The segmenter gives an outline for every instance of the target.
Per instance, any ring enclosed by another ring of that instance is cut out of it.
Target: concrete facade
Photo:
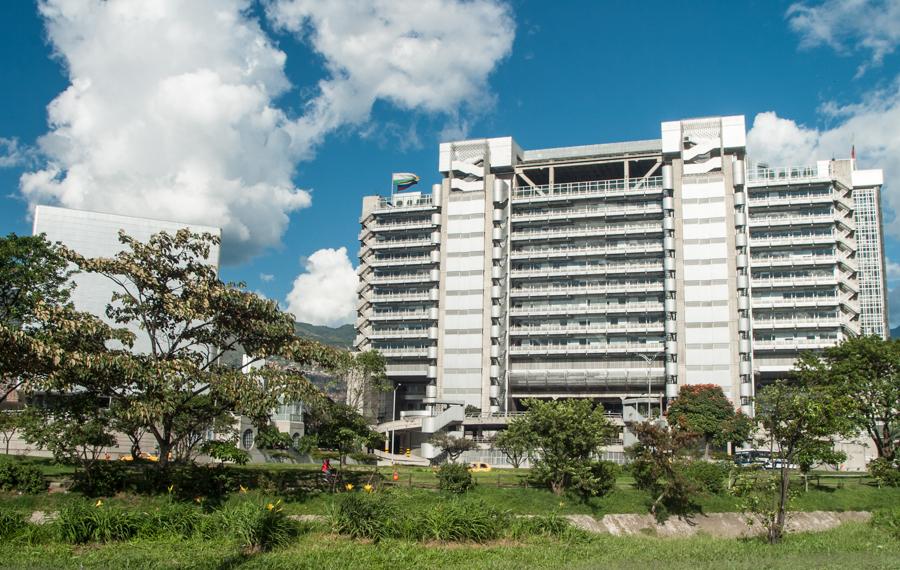
[[[746,154],[744,116],[662,122],[660,139],[525,151],[510,137],[442,143],[438,156],[442,181],[428,194],[413,192],[363,199],[356,348],[381,350],[397,390],[382,401],[382,430],[403,432],[403,443],[428,457],[429,447],[417,445],[435,429],[461,430],[475,438],[520,409],[524,398],[583,397],[602,402],[611,415],[628,414],[628,406],[661,406],[687,384],[718,384],[738,408],[751,415],[755,387],[788,371],[801,350],[825,348],[860,333],[887,336],[880,198],[881,172],[856,170],[854,160],[821,161],[814,165],[784,168],[755,163]]]

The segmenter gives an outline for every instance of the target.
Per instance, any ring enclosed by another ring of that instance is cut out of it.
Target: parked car
[[[769,459],[764,465],[764,469],[771,470],[779,470],[785,466],[789,469],[799,469],[799,466],[794,464],[790,464],[779,458],[775,458],[773,459]]]
[[[490,464],[482,462],[474,462],[469,464],[468,470],[471,472],[489,472],[493,469]]]

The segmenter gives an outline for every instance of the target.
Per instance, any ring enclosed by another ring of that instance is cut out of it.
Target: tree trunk
[[[786,516],[786,510],[789,488],[789,471],[786,463],[781,466],[781,478],[779,500],[778,511],[775,523],[769,533],[769,542],[774,543],[779,543],[784,531]],[[785,463],[789,460],[784,459]]]
[[[705,445],[704,452],[704,459],[705,461],[709,461],[710,457],[710,442],[708,438],[707,437],[704,441]]]

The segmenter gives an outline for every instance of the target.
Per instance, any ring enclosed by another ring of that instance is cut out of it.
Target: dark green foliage
[[[873,512],[871,522],[872,526],[882,529],[889,533],[895,538],[900,540],[900,507],[894,506],[889,508],[877,510]]]
[[[218,460],[222,463],[229,462],[239,465],[244,465],[248,463],[250,458],[249,453],[237,447],[233,441],[220,441],[212,440],[204,443],[201,447],[201,452],[214,459]]]
[[[260,428],[257,432],[254,445],[259,449],[264,450],[284,450],[293,448],[293,440],[290,434],[278,430],[275,426],[270,425]]]
[[[633,460],[631,470],[635,477],[635,487],[650,493],[650,511],[658,520],[663,521],[671,514],[686,515],[696,512],[699,508],[694,499],[699,487],[685,475],[685,468],[689,461],[688,450],[696,439],[696,435],[677,426],[670,427],[653,422],[646,422],[632,427],[638,442],[625,451]]]
[[[692,461],[684,464],[683,471],[685,476],[696,484],[699,489],[707,493],[714,494],[721,494],[725,489],[725,483],[730,469],[724,463],[701,461]]]
[[[142,525],[142,517],[140,513],[118,508],[107,508],[101,503],[94,505],[85,502],[71,504],[60,510],[58,518],[54,523],[60,541],[72,544],[82,544],[90,542],[109,542],[133,539],[137,535]]]
[[[434,435],[430,440],[433,445],[442,449],[447,459],[451,462],[455,462],[464,452],[476,448],[475,442],[470,439],[463,437],[455,437],[446,432],[441,432]]]
[[[749,418],[740,413],[736,413],[732,404],[724,394],[720,386],[711,384],[699,384],[680,387],[678,398],[668,407],[667,416],[669,424],[694,433],[703,438],[704,446],[704,457],[708,459],[710,455],[710,445],[715,444],[723,446],[728,442],[741,443],[749,437],[752,426]]]
[[[439,489],[457,494],[466,492],[476,484],[473,477],[466,465],[453,463],[448,463],[441,465],[437,472],[438,484]]]
[[[332,516],[333,527],[336,532],[356,538],[364,538],[378,542],[389,538],[422,541],[428,540],[449,541],[467,541],[482,542],[499,538],[510,528],[510,515],[480,501],[460,499],[422,503],[412,506],[400,506],[396,497],[391,493],[373,494],[354,493],[347,495]]]
[[[47,490],[48,484],[40,469],[36,466],[27,464],[19,463],[6,459],[0,458],[0,490],[7,491],[17,491],[26,494],[40,494]]]
[[[609,461],[589,461],[576,466],[572,473],[570,490],[579,496],[583,501],[593,497],[601,497],[606,495],[615,488],[615,482],[621,470],[617,464]]]
[[[204,518],[202,512],[196,505],[173,502],[168,502],[157,508],[144,513],[138,533],[141,538],[157,538],[161,537],[186,539],[194,536],[203,528]]]
[[[531,537],[572,538],[583,532],[576,529],[563,517],[555,513],[548,515],[542,515],[519,517],[512,520],[507,532],[508,537],[516,540]]]
[[[531,434],[526,423],[514,421],[508,424],[507,428],[498,434],[493,443],[493,447],[500,450],[507,458],[514,468],[519,468],[522,463],[534,449],[534,445]]]
[[[220,536],[229,536],[236,537],[246,549],[254,551],[265,551],[285,544],[297,534],[297,525],[284,514],[280,501],[261,502],[245,501],[234,505],[228,505],[213,515],[212,528],[217,529]]]
[[[875,479],[878,486],[883,486],[896,487],[900,486],[900,464],[896,461],[892,461],[885,458],[878,458],[871,461],[868,465],[869,474]]]
[[[529,399],[524,402],[528,409],[524,416],[511,420],[509,429],[520,429],[526,434],[532,449],[541,451],[532,453],[532,476],[535,481],[548,487],[557,495],[561,495],[572,483],[573,474],[592,461],[617,431],[608,421],[600,404],[596,406],[589,400],[580,399],[542,400]]]
[[[23,532],[27,524],[26,515],[23,513],[3,508],[0,512],[0,540],[7,540]]]
[[[114,495],[126,489],[128,480],[128,469],[126,465],[115,461],[97,461],[83,470],[77,471],[73,477],[73,489],[89,497],[106,497]]]

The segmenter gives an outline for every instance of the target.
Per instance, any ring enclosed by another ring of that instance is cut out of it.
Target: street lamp
[[[402,383],[397,383],[393,391],[392,421],[396,421],[396,401],[397,391],[402,385]],[[395,446],[395,428],[391,430],[391,453],[394,454],[396,453]]]
[[[637,355],[647,363],[647,376],[648,394],[647,392],[648,400],[648,420],[650,419],[652,394],[651,389],[651,363],[656,360],[657,357],[664,353],[664,351],[659,351],[651,357],[644,354],[639,354]],[[662,405],[660,402],[660,417],[662,417]]]

